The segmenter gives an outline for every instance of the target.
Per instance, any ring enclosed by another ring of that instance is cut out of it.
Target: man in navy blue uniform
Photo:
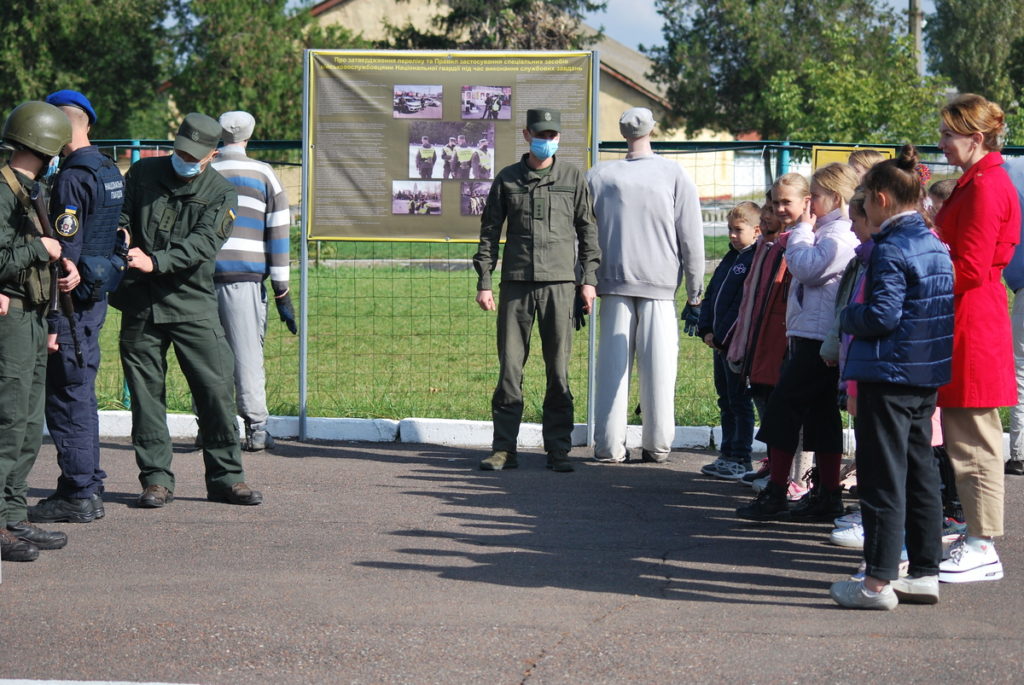
[[[62,243],[62,255],[77,264],[82,281],[73,292],[75,326],[80,350],[76,351],[68,319],[59,312],[50,313],[45,417],[49,431],[55,445],[60,469],[56,492],[29,510],[30,522],[90,522],[104,516],[102,497],[105,472],[100,468],[98,422],[95,380],[100,361],[99,335],[107,313],[107,293],[117,287],[126,264],[118,246],[117,226],[124,198],[124,179],[114,162],[89,141],[89,130],[97,116],[87,97],[74,90],[59,90],[49,95],[45,101],[60,108],[71,122],[72,140],[64,149],[64,156],[52,190],[50,206],[52,227]]]

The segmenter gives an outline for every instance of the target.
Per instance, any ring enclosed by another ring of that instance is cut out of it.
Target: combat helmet
[[[56,106],[40,101],[27,101],[17,106],[8,116],[0,130],[0,138],[6,146],[14,149],[25,148],[46,157],[51,157],[59,154],[65,145],[71,141],[72,133],[70,122],[65,114]]]

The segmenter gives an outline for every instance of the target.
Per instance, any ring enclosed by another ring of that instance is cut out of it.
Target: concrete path
[[[103,456],[107,473],[106,518],[93,524],[56,524],[71,536],[67,549],[43,553],[36,563],[3,563],[0,606],[4,634],[0,678],[228,683],[367,683],[1008,682],[1021,680],[1024,601],[1021,591],[1023,477],[1007,481],[1007,535],[999,547],[1008,575],[1000,582],[944,587],[939,606],[902,606],[890,613],[841,611],[828,599],[827,585],[856,569],[859,553],[826,544],[827,525],[752,524],[735,520],[731,511],[750,497],[749,489],[698,474],[709,453],[673,453],[670,465],[602,465],[580,459],[575,474],[555,474],[543,469],[543,454],[523,454],[518,470],[494,473],[474,469],[484,451],[400,444],[280,444],[273,454],[247,456],[248,481],[264,491],[265,505],[248,509],[206,502],[199,454],[179,445],[175,501],[160,511],[131,507],[139,489],[131,449],[123,442],[106,441]],[[30,481],[32,501],[49,493],[57,473],[52,446],[45,446]]]

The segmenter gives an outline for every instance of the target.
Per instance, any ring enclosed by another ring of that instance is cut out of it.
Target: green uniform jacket
[[[587,285],[597,285],[596,273],[601,256],[589,190],[582,173],[573,165],[555,160],[546,176],[538,174],[525,163],[529,155],[524,155],[520,162],[506,167],[499,172],[492,185],[481,218],[481,233],[478,251],[472,260],[479,276],[477,290],[492,290],[492,273],[497,264],[502,227],[507,220],[508,227],[502,266],[502,281],[577,282]],[[577,280],[576,263],[580,265],[582,280]]]
[[[119,223],[132,233],[132,247],[139,247],[154,259],[154,272],[146,274],[130,269],[116,292],[111,295],[110,302],[127,315],[149,319],[158,324],[201,320],[219,317],[213,279],[216,255],[230,234],[237,200],[235,187],[210,166],[190,181],[181,179],[175,174],[168,156],[140,160],[131,167],[125,177],[126,196]]]
[[[10,296],[25,297],[26,293],[23,284],[25,274],[23,272],[31,266],[48,264],[49,257],[43,244],[34,233],[26,233],[25,212],[14,193],[5,181],[0,177],[0,292]],[[26,191],[30,192],[33,182],[20,173],[14,173]]]

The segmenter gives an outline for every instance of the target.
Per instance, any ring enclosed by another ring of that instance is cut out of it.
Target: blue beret
[[[72,90],[64,89],[52,93],[46,97],[45,101],[50,104],[58,107],[63,106],[74,106],[80,108],[87,114],[90,125],[95,123],[97,116],[89,100],[80,92]]]

